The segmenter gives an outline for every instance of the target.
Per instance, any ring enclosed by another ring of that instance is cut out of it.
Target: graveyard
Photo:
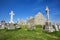
[[[0,0],[0,40],[60,40],[60,0]]]
[[[25,23],[23,19],[22,20],[18,19],[17,23],[14,23],[13,18],[14,14],[15,15],[13,11],[10,12],[10,20],[7,24],[5,21],[6,20],[2,20],[0,23],[0,40],[60,40],[60,25],[56,24],[57,23],[53,24],[51,23],[49,13],[49,9],[47,5],[46,7],[46,11],[45,9],[46,13],[46,19],[45,21],[44,17],[41,12],[38,12],[37,16],[36,14],[35,17],[30,17],[28,20],[28,17]]]
[[[22,28],[13,30],[2,29],[2,31],[0,28],[0,40],[60,40],[60,31],[58,32],[56,31],[51,33],[43,31],[41,28],[41,26],[36,26],[36,29],[34,30],[28,30],[24,27],[26,26],[22,26]]]

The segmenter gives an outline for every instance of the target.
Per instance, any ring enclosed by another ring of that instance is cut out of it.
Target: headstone
[[[26,22],[28,30],[33,30],[37,27],[34,26],[34,18],[31,16]]]
[[[31,26],[29,22],[27,26],[28,30],[31,30]]]
[[[21,28],[21,25],[20,20],[19,18],[16,26],[16,28],[20,29],[18,28]]]
[[[8,24],[8,30],[12,30],[16,28],[15,27],[13,23],[9,23],[11,24]]]
[[[9,27],[9,23],[7,23],[6,26],[7,30]]]
[[[32,24],[28,23],[28,27],[27,25],[28,29],[29,30],[33,30],[37,28]]]
[[[0,27],[1,29],[1,25],[0,23]]]
[[[5,27],[5,21],[3,19],[1,22],[0,29],[4,29]]]
[[[59,24],[59,28],[60,30],[60,26]]]
[[[23,18],[21,21],[20,19],[20,25],[25,25]]]
[[[55,30],[58,31],[59,31],[58,27],[55,23]]]
[[[18,25],[17,23],[16,28],[20,29],[18,28],[21,28],[19,24]]]
[[[0,29],[4,29],[5,27],[5,25],[1,25],[1,28]]]

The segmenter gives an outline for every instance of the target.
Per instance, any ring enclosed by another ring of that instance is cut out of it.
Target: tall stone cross
[[[10,16],[10,22],[8,23],[14,23],[13,18],[14,14],[13,11],[11,11]]]
[[[49,23],[49,9],[47,5],[46,7],[46,12],[47,20]]]

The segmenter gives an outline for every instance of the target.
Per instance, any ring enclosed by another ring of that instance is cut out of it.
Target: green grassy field
[[[13,30],[8,30],[6,29],[0,30],[0,40],[60,40],[60,31],[58,32],[49,33],[45,32],[39,27],[38,27],[34,30],[28,30],[25,28]]]

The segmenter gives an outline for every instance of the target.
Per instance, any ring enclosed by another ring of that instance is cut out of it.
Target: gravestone
[[[1,25],[0,23],[0,27],[1,29]]]
[[[37,28],[32,24],[28,23],[28,27],[27,25],[28,29],[29,30],[33,30]]]
[[[16,28],[20,29],[18,28],[21,28],[19,24],[18,25],[17,23]]]
[[[60,30],[60,25],[57,25],[59,30]]]
[[[1,28],[0,29],[4,29],[5,27],[5,25],[1,25]]]
[[[33,30],[37,27],[34,26],[34,18],[31,16],[27,21],[26,23],[27,25],[28,30]]]
[[[59,24],[59,28],[60,30],[60,26]]]
[[[0,29],[4,29],[5,27],[5,21],[3,19],[1,22]]]
[[[8,30],[12,30],[16,28],[15,27],[13,23],[9,23],[11,24],[7,24],[8,28]]]
[[[16,28],[20,29],[18,28],[21,28],[21,23],[19,18],[16,26]]]
[[[9,23],[7,23],[6,26],[7,29],[9,29]]]
[[[58,31],[59,31],[57,24],[55,24],[55,30]]]

